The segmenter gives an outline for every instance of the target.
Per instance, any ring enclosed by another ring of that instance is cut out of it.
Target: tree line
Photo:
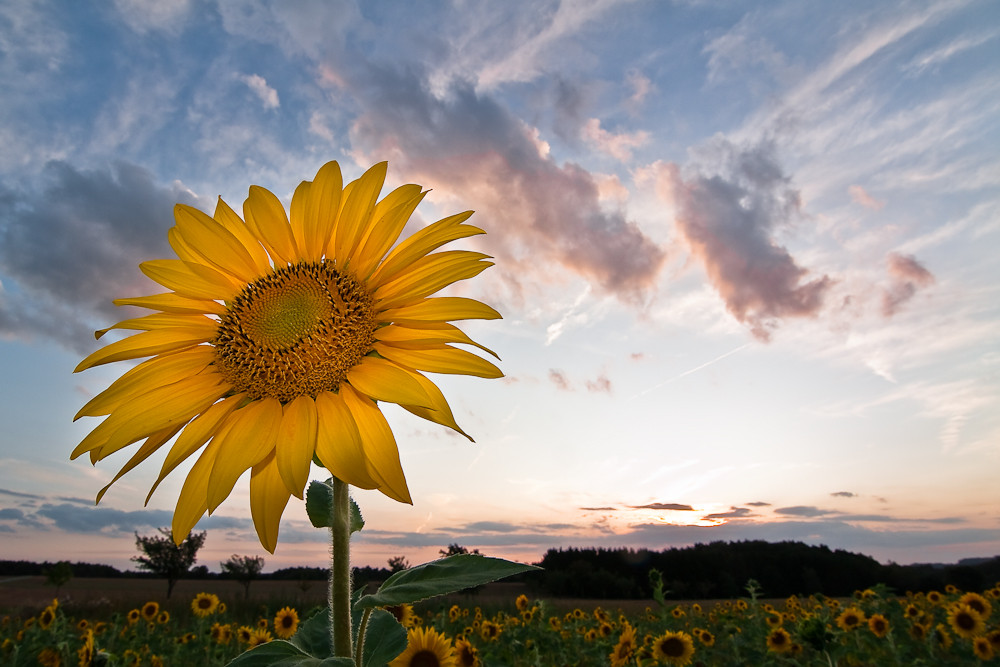
[[[653,568],[662,574],[666,596],[673,599],[719,599],[744,596],[746,583],[752,579],[759,583],[765,596],[774,597],[820,593],[835,597],[851,595],[855,591],[883,584],[898,592],[940,590],[950,583],[964,590],[981,590],[993,586],[1000,578],[1000,557],[964,561],[954,565],[918,564],[914,565],[882,564],[869,556],[791,541],[774,543],[763,541],[720,542],[665,550],[584,548],[550,549],[538,564],[544,569],[524,577],[542,596],[610,599],[648,599],[653,594],[649,574]]]

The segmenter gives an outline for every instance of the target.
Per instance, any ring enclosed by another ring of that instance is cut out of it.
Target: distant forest
[[[954,564],[883,565],[869,556],[796,542],[722,541],[661,551],[593,548],[550,549],[537,564],[544,569],[507,580],[523,582],[538,596],[602,599],[650,599],[652,595],[649,573],[653,568],[661,572],[667,599],[718,599],[744,596],[748,580],[757,581],[765,598],[818,593],[834,597],[849,596],[855,591],[883,584],[896,592],[942,590],[950,584],[967,591],[981,591],[1000,583],[1000,556],[989,559],[967,559]],[[317,567],[292,567],[258,575],[260,580],[326,580],[329,570]],[[155,577],[147,572],[121,571],[109,565],[71,563],[75,577]],[[44,576],[54,563],[0,560],[0,576]],[[354,570],[356,584],[384,581],[392,572],[386,568],[362,567]],[[191,569],[186,579],[223,578],[203,565]]]

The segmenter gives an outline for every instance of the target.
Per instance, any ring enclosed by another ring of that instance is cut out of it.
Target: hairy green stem
[[[364,612],[359,624],[357,643],[357,650],[355,658],[356,667],[363,667],[363,651],[366,629],[371,612],[371,608],[365,608]]]
[[[331,536],[332,548],[332,556],[329,593],[330,613],[331,642],[334,657],[353,657],[351,622],[351,582],[350,559],[350,512],[349,485],[333,477],[332,482]]]

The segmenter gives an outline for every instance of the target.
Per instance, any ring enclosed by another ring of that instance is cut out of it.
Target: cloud
[[[891,317],[907,302],[912,299],[918,289],[926,287],[936,282],[934,276],[914,256],[891,252],[887,257],[888,271],[892,284],[882,293],[882,312],[884,316]]]
[[[80,170],[64,162],[49,162],[43,173],[43,183],[37,191],[12,193],[0,198],[0,272],[5,278],[0,298],[0,336],[30,339],[40,335],[52,338],[81,353],[93,350],[93,322],[105,324],[124,318],[111,303],[112,298],[149,293],[150,283],[136,268],[139,261],[168,256],[166,232],[171,225],[174,202],[194,203],[194,197],[178,183],[166,187],[156,184],[147,169],[122,161],[108,169]]]
[[[829,495],[836,497],[841,497],[850,498],[857,497],[856,493],[845,491],[841,491],[837,492],[834,492]]]
[[[801,217],[800,195],[778,165],[771,146],[766,143],[740,147],[723,138],[718,138],[703,150],[716,167],[690,166],[683,175],[677,164],[656,164],[657,188],[661,197],[666,195],[676,208],[676,227],[695,257],[703,264],[710,282],[723,299],[729,312],[741,322],[745,323],[759,340],[767,341],[782,318],[816,316],[833,281],[827,275],[809,279],[807,270],[799,266],[788,250],[777,242],[776,233],[789,227]]]
[[[612,385],[610,380],[606,375],[602,374],[595,379],[586,381],[585,385],[588,391],[596,393],[598,392],[612,394]]]
[[[566,391],[571,390],[571,385],[566,375],[563,371],[556,369],[549,369],[548,378],[558,389]]]
[[[619,210],[607,211],[601,205],[598,181],[587,169],[573,163],[557,164],[537,137],[537,131],[516,117],[495,98],[478,92],[467,82],[453,81],[440,96],[431,92],[425,74],[413,67],[403,70],[370,65],[362,70],[340,73],[364,112],[355,120],[350,135],[355,150],[367,159],[390,159],[397,170],[435,190],[435,194],[477,210],[476,223],[489,230],[502,231],[484,239],[506,279],[519,291],[523,282],[551,276],[551,264],[557,264],[595,283],[601,289],[627,301],[641,300],[644,290],[652,286],[664,261],[665,251]]]
[[[583,139],[599,150],[610,155],[623,162],[631,161],[632,155],[632,149],[644,145],[649,139],[649,132],[641,131],[630,133],[612,133],[602,128],[600,119],[591,118],[584,125],[582,131]]]
[[[0,488],[0,494],[7,495],[20,498],[31,499],[36,500],[45,498],[44,496],[33,494],[20,492],[2,488]]]
[[[583,511],[618,511],[618,508],[607,506],[609,507],[580,507],[579,509]]]
[[[649,503],[649,504],[637,506],[628,506],[633,509],[647,509],[669,511],[693,511],[693,507],[685,504],[667,503]]]
[[[764,507],[771,506],[771,503],[764,502],[758,501],[752,501],[754,502],[749,502],[744,504],[754,507]]]
[[[873,210],[881,210],[884,206],[886,202],[877,200],[873,197],[860,185],[852,185],[848,187],[848,192],[852,201],[866,208]]]
[[[758,515],[748,508],[738,507],[740,508],[734,507],[728,512],[715,513],[707,515],[701,518],[708,520],[719,519],[736,519],[756,516]]]
[[[278,94],[276,90],[268,85],[265,79],[259,75],[255,74],[238,76],[261,101],[266,109],[277,109],[280,105]]]
[[[824,516],[838,513],[834,511],[826,510],[811,506],[789,506],[791,507],[778,508],[774,509],[774,513],[789,516],[814,517]]]
[[[166,2],[159,0],[114,0],[115,5],[123,21],[134,31],[140,34],[144,34],[151,30],[161,30],[173,33],[178,31],[184,24],[191,4],[189,0],[173,0]]]

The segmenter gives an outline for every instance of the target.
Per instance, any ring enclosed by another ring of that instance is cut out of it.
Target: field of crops
[[[925,594],[891,595],[881,589],[858,591],[853,598],[793,597],[779,601],[758,599],[752,584],[746,597],[732,600],[676,603],[667,601],[622,610],[617,607],[531,599],[523,594],[505,601],[475,596],[458,597],[390,610],[409,631],[410,646],[392,667],[535,665],[543,667],[605,665],[964,665],[1000,663],[1000,584],[984,591],[968,592],[950,588]],[[169,604],[157,598],[109,609],[52,600],[43,608],[0,615],[0,665],[154,665],[177,666],[221,665],[257,644],[290,638],[310,615],[326,612],[318,605],[295,606],[273,599],[221,599],[216,593],[202,592],[192,595],[176,594]]]

